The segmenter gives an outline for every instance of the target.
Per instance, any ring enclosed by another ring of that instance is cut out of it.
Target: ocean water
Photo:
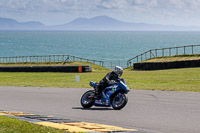
[[[135,56],[151,49],[163,48],[188,45],[200,44],[200,32],[170,32],[150,31],[146,32],[144,31],[124,32],[94,31],[0,31],[0,57],[21,56],[44,55],[63,54],[76,56],[80,57],[109,62],[118,62],[124,65],[127,60]]]

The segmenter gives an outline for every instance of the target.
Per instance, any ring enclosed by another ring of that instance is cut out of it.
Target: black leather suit
[[[100,81],[98,87],[97,85],[97,90],[96,90],[98,94],[101,94],[102,90],[107,87],[110,83],[110,82],[115,81],[120,78],[119,77],[113,70],[112,72],[110,72]]]

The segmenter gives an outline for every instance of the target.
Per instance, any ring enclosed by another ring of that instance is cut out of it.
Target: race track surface
[[[57,117],[88,122],[107,124],[111,125],[137,129],[142,132],[142,131],[146,132],[177,133],[200,133],[200,93],[188,92],[155,91],[137,90],[131,90],[128,95],[128,103],[124,109],[120,110],[113,110],[112,108],[98,107],[93,107],[90,109],[83,109],[80,104],[80,98],[84,92],[91,89],[79,88],[56,88],[34,87],[0,87],[0,110],[18,111],[43,115],[52,115]]]

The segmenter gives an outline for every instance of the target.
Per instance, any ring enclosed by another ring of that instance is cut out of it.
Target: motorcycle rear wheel
[[[89,108],[93,106],[95,101],[94,97],[95,93],[93,90],[88,90],[90,91],[85,92],[82,97],[81,100],[81,104],[83,108]]]
[[[120,98],[119,98],[118,94],[119,96],[119,93],[113,97],[112,101],[112,105],[113,109],[118,110],[122,109],[127,103],[128,101],[128,99],[125,94],[121,93],[120,94]]]

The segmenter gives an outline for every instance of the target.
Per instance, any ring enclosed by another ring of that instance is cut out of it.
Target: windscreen
[[[127,84],[125,79],[121,79],[122,83],[123,82],[126,86]]]

